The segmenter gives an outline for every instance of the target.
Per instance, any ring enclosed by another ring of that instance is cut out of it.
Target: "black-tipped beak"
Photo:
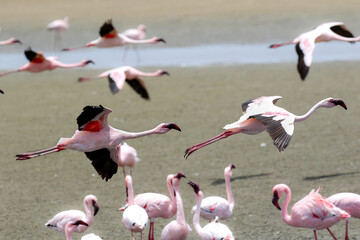
[[[278,193],[276,192],[274,192],[272,201],[273,205],[279,209],[280,211],[281,209],[280,205],[279,207],[278,199],[279,201]]]
[[[86,64],[91,64],[89,63],[95,64],[92,60],[88,60],[87,59]]]
[[[347,107],[343,100],[339,99],[333,99],[332,102],[333,103],[336,105],[340,105],[341,106],[346,110],[347,110]]]
[[[170,73],[166,71],[162,71],[161,74],[162,75],[166,75],[170,76]]]
[[[157,42],[161,42],[166,43],[166,42],[163,38],[159,38],[158,37]]]
[[[230,164],[229,167],[232,169],[236,169],[236,166],[234,164]]]
[[[175,178],[181,179],[182,178],[186,178],[186,175],[182,172],[180,172],[176,174]]]
[[[93,201],[92,204],[94,208],[94,216],[96,216],[96,215],[99,210],[99,204],[98,206],[97,202]]]
[[[199,185],[197,183],[190,180],[188,183],[194,190],[194,191],[197,195],[200,190]]]
[[[167,125],[166,123],[164,127],[170,129],[174,129],[180,131],[182,130],[174,123],[168,123]]]
[[[12,42],[20,44],[21,46],[22,44],[22,42],[20,40],[16,39]]]

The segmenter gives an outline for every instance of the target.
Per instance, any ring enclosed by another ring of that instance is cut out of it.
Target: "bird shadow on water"
[[[339,173],[324,175],[318,176],[304,177],[303,180],[306,181],[312,181],[322,179],[329,178],[333,178],[343,176],[359,174],[359,172],[351,172],[347,173]]]
[[[270,175],[269,173],[260,173],[262,174],[248,175],[244,176],[232,177],[230,181],[232,182],[234,181],[253,178],[260,177],[262,177]],[[225,181],[222,177],[222,179],[216,179],[210,184],[214,186],[216,185],[220,185],[225,183]]]

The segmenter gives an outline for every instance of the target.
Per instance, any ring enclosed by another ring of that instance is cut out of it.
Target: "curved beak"
[[[87,59],[86,64],[91,64],[89,63],[95,64],[92,60],[88,60]]]
[[[169,77],[170,73],[166,71],[162,71],[161,74],[162,75],[168,75]]]
[[[12,42],[15,43],[17,43],[21,45],[22,45],[22,42],[20,40],[16,39]]]
[[[158,37],[157,42],[161,42],[166,43],[166,42],[163,38],[159,38]]]
[[[186,175],[182,172],[180,172],[176,174],[175,178],[181,179],[182,178],[186,178]]]
[[[333,104],[342,106],[345,110],[347,110],[347,106],[345,104],[343,100],[339,99],[333,99],[332,103],[335,103]]]
[[[273,205],[279,209],[280,211],[281,209],[280,205],[279,207],[278,199],[279,201],[278,193],[276,192],[274,192],[272,201]]]
[[[94,217],[96,215],[99,210],[99,206],[96,201],[93,201],[92,204],[94,208]]]
[[[167,123],[167,125],[166,123],[164,127],[170,129],[174,129],[180,131],[182,130],[176,125],[178,124],[172,123]]]
[[[199,185],[197,183],[190,180],[188,183],[194,190],[194,191],[197,195],[200,190]]]

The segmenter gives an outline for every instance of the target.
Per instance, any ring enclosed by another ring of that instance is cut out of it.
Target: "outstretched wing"
[[[312,57],[313,51],[315,47],[315,44],[307,39],[304,39],[306,40],[299,42],[301,43],[296,44],[296,51],[298,55],[298,60],[297,69],[299,73],[302,80],[306,80],[305,79],[309,71],[312,61]]]
[[[107,113],[111,112],[111,110],[103,107],[104,106],[100,105],[98,106],[87,106],[83,108],[83,112],[77,117],[78,130],[82,131],[86,131],[97,132],[104,128],[104,125],[107,124]]]
[[[137,93],[141,95],[142,98],[146,100],[150,100],[145,84],[143,80],[139,78],[134,78],[136,79],[126,79],[126,81]]]
[[[341,36],[349,38],[354,38],[354,35],[343,25],[335,25],[337,26],[333,26],[329,28],[335,33]]]
[[[85,152],[86,156],[92,161],[92,164],[100,176],[107,181],[115,174],[117,173],[118,165],[112,160],[112,156],[114,156],[117,154],[117,150],[115,149],[110,150],[105,148],[104,149],[100,149],[92,152]],[[113,154],[110,153],[114,150]]]
[[[109,85],[110,91],[114,94],[115,94],[120,91],[123,87],[125,82],[126,76],[123,72],[116,71],[112,71],[108,76]]]
[[[100,36],[106,38],[112,38],[117,36],[117,31],[114,27],[110,18],[109,20],[104,23],[101,27],[99,31]]]
[[[250,115],[258,114],[262,113],[268,109],[274,106],[278,100],[282,98],[281,96],[265,96],[250,100],[249,100],[243,103],[242,106],[242,111],[245,112]]]

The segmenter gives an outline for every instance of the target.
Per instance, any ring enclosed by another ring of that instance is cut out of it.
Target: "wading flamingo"
[[[83,112],[77,118],[78,129],[71,138],[61,138],[58,142],[56,146],[42,150],[33,152],[23,153],[16,155],[17,160],[25,160],[68,149],[84,152],[88,158],[92,161],[92,164],[100,176],[107,181],[109,179],[117,172],[118,166],[118,146],[123,140],[136,138],[154,134],[164,134],[173,129],[180,131],[182,130],[174,123],[162,123],[153,129],[141,132],[128,132],[114,128],[108,125],[108,116],[113,110],[104,107],[100,105],[101,106],[87,106],[83,108]]]
[[[289,145],[294,129],[294,122],[298,122],[303,121],[310,117],[315,110],[321,107],[327,108],[331,108],[338,105],[342,106],[345,110],[347,108],[343,100],[334,98],[327,98],[320,101],[311,108],[306,114],[299,116],[293,114],[284,109],[274,105],[278,100],[282,98],[281,96],[266,96],[244,102],[242,105],[243,114],[238,121],[224,126],[225,132],[217,136],[199,144],[193,146],[186,149],[184,157],[186,158],[195,151],[210,144],[238,133],[241,133],[253,135],[260,133],[266,130],[272,139],[274,144],[280,152],[285,150],[285,148]]]
[[[135,40],[127,37],[121,34],[119,34],[112,24],[112,20],[111,19],[107,21],[101,26],[101,27],[99,32],[100,36],[99,38],[88,43],[84,46],[77,47],[71,48],[66,48],[62,50],[65,51],[69,51],[81,48],[93,47],[104,48],[114,47],[127,45],[128,44],[155,44],[159,42],[161,42],[166,43],[164,39],[156,37],[150,38],[152,39]]]
[[[132,182],[132,177],[128,175],[128,176],[125,177],[125,181],[126,187],[128,190],[128,202],[127,206],[121,208],[118,210],[123,210],[123,216],[122,221],[126,228],[130,230],[132,236],[132,240],[134,240],[134,232],[140,232],[141,234],[141,240],[142,238],[142,233],[146,226],[147,226],[148,220],[148,215],[144,208],[134,204],[134,194]]]
[[[344,41],[348,42],[353,43],[360,40],[360,36],[355,38],[351,32],[346,28],[342,22],[330,22],[319,25],[312,30],[301,34],[293,40],[288,42],[270,45],[270,48],[277,48],[286,45],[292,44],[296,44],[296,51],[298,55],[298,61],[297,68],[299,73],[302,80],[305,80],[310,68],[312,61],[312,55],[315,48],[315,43],[320,42],[326,42],[334,40],[340,41]]]
[[[162,232],[161,236],[161,240],[185,240],[191,230],[190,226],[186,223],[183,206],[182,200],[179,189],[180,182],[180,178],[179,178],[174,177],[172,181],[172,185],[175,193],[174,194],[176,199],[177,209],[176,215],[176,220],[171,221],[170,223],[166,225]]]
[[[92,225],[95,216],[99,210],[99,206],[97,202],[97,198],[93,195],[88,195],[84,198],[83,202],[85,213],[79,210],[71,210],[63,211],[58,213],[44,225],[47,227],[56,230],[62,233],[66,232],[65,231],[65,227],[68,222],[72,223],[81,220],[87,224],[82,224],[72,228],[72,232],[83,232],[88,229],[88,227]],[[93,206],[93,213],[91,210],[89,205]]]
[[[102,240],[102,238],[100,236],[96,235],[93,233],[89,234],[88,234],[82,237],[81,240]]]
[[[128,29],[122,32],[121,34],[131,39],[137,40],[141,40],[145,39],[146,35],[146,26],[142,24],[141,24],[136,28]],[[137,50],[137,45],[132,45],[137,56],[138,62],[140,58],[138,53]],[[125,46],[123,61],[125,61],[126,54],[128,49],[128,46]]]
[[[343,219],[348,219],[350,216],[346,211],[342,210],[334,205],[329,201],[323,197],[319,194],[320,188],[316,191],[312,190],[308,195],[294,204],[291,210],[291,215],[289,215],[287,210],[289,203],[291,199],[291,190],[287,185],[283,184],[279,184],[274,186],[273,191],[273,198],[272,202],[281,212],[281,217],[286,224],[295,227],[309,228],[313,230],[315,238],[317,240],[317,235],[316,230],[321,230],[326,228],[334,239],[336,240],[336,238],[329,228],[338,222]],[[284,192],[286,196],[281,208],[280,207],[278,201],[283,194]]]
[[[10,45],[18,43],[18,44],[22,44],[20,40],[14,38],[10,38],[10,39],[2,41],[0,41],[0,45]]]
[[[83,225],[84,226],[88,226],[88,224],[86,222],[79,220],[75,222],[68,222],[65,226],[65,232],[66,240],[72,240],[72,234],[78,227],[79,226]]]
[[[47,30],[52,31],[56,32],[55,33],[54,48],[59,47],[61,48],[61,32],[67,30],[69,27],[69,17],[65,16],[64,19],[57,19],[53,21],[47,25]]]
[[[329,201],[337,207],[349,213],[352,217],[356,218],[360,218],[360,195],[355,193],[343,192],[345,193],[341,193],[335,194],[326,199]],[[348,233],[348,220],[350,219],[346,219],[346,221],[345,240],[349,240]]]
[[[234,163],[229,165],[224,170],[225,185],[226,184],[227,199],[217,196],[212,196],[204,198],[201,203],[200,212],[200,216],[205,219],[210,221],[215,219],[217,217],[220,219],[228,219],[232,214],[234,206],[234,200],[230,184],[230,179],[232,175],[232,171],[235,167]],[[192,208],[192,212],[196,211],[197,206],[196,205]]]
[[[212,222],[208,223],[205,227],[201,227],[200,222],[200,208],[203,197],[203,194],[199,187],[199,185],[195,182],[189,181],[188,183],[194,190],[195,198],[197,207],[193,218],[193,224],[196,231],[202,240],[233,240],[235,239],[230,229],[225,225],[218,222],[218,218],[217,218]]]
[[[24,51],[26,57],[29,61],[30,62],[26,64],[20,68],[16,70],[3,73],[0,73],[0,76],[8,75],[8,74],[25,71],[36,73],[41,72],[47,70],[53,70],[56,68],[65,68],[84,67],[88,65],[90,63],[95,63],[91,60],[84,60],[78,63],[68,64],[63,63],[59,61],[57,57],[51,56],[53,57],[47,57],[45,58],[43,54],[40,52],[35,52],[29,47],[28,49]]]
[[[148,100],[150,99],[144,82],[142,77],[159,77],[165,75],[171,75],[167,71],[161,70],[156,70],[158,71],[148,73],[142,72],[135,68],[130,66],[122,66],[124,67],[115,68],[104,72],[95,77],[81,77],[77,80],[80,82],[84,82],[90,80],[98,79],[103,78],[108,78],[110,91],[115,94],[121,90],[124,86],[125,82],[129,84],[143,99]]]

